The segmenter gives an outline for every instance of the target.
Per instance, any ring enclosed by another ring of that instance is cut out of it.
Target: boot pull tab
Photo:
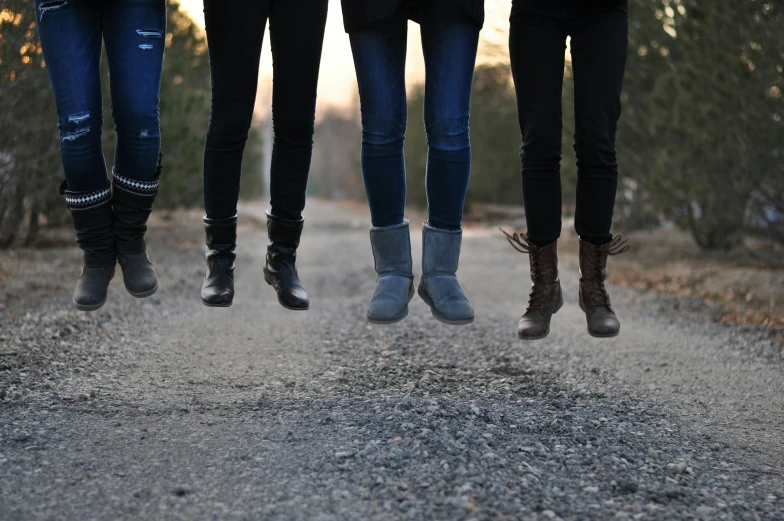
[[[59,188],[59,193],[60,195],[64,195],[68,187],[67,182],[66,180],[63,180],[60,185]]]

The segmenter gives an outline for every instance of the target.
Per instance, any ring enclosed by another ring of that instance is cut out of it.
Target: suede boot
[[[373,253],[375,270],[378,275],[376,285],[367,310],[367,318],[369,322],[376,324],[392,324],[402,320],[408,315],[408,305],[414,294],[414,288],[409,228],[409,222],[405,221],[401,224],[385,227],[374,227],[370,229],[370,240]]]
[[[501,230],[506,236],[508,241],[517,251],[528,254],[529,258],[531,278],[533,282],[527,309],[518,323],[517,334],[520,339],[532,340],[546,337],[549,333],[551,318],[563,305],[563,298],[558,274],[557,261],[557,241],[544,246],[538,246],[530,242],[525,235],[515,233],[511,235]]]
[[[418,289],[419,296],[430,306],[433,316],[440,321],[452,325],[459,325],[471,323],[474,319],[474,312],[470,303],[458,281],[456,275],[461,247],[462,230],[446,230],[435,228],[426,223],[423,226],[423,251],[422,264],[423,274]]]
[[[630,249],[620,235],[602,246],[596,246],[583,240],[579,240],[579,256],[580,270],[579,293],[579,305],[586,315],[588,332],[591,336],[603,338],[618,336],[620,329],[620,323],[611,305],[609,296],[605,286],[606,272],[606,267],[608,256],[620,254]]]
[[[232,217],[220,219],[211,219],[204,217],[206,237],[206,242],[208,249],[206,256],[208,271],[202,286],[201,293],[202,302],[208,307],[227,307],[232,305],[234,294],[234,267],[237,230],[237,215]]]
[[[158,188],[161,166],[160,161],[153,181],[139,181],[122,176],[115,171],[113,175],[113,185],[114,235],[118,262],[122,268],[124,284],[128,292],[134,297],[141,298],[154,294],[158,288],[157,275],[147,254],[145,236],[147,229],[147,221],[152,210]]]
[[[111,203],[111,190],[109,186],[102,190],[90,192],[74,192],[67,189],[67,184],[64,180],[60,187],[60,193],[65,196],[66,204],[72,218],[78,244],[83,253],[83,269],[74,291],[73,300],[78,310],[92,311],[101,307],[106,301],[109,284],[114,275],[116,262],[115,242],[112,231],[113,215]]]
[[[304,220],[292,220],[274,216],[269,212],[267,212],[268,245],[264,275],[266,282],[274,288],[277,294],[279,303],[284,307],[291,310],[309,310],[309,298],[299,279],[296,267],[296,256],[303,228]]]

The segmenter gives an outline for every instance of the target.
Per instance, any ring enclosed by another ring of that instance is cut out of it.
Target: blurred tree
[[[618,139],[620,175],[616,217],[617,229],[633,229],[657,224],[663,219],[671,219],[688,230],[701,247],[727,249],[739,244],[745,234],[754,233],[784,241],[784,139],[782,93],[784,89],[784,38],[780,37],[784,21],[783,6],[764,0],[716,0],[707,8],[697,0],[630,0],[630,46]],[[520,204],[519,158],[520,137],[508,64],[476,68],[471,117],[473,157],[468,201]],[[410,122],[406,147],[410,203],[424,207],[425,139],[421,121],[424,89],[416,85],[409,99]],[[562,181],[566,210],[573,208],[576,180],[576,169],[573,148],[573,85],[570,62],[566,64],[563,97],[563,146]]]
[[[35,25],[36,15],[33,3],[22,0],[0,0],[0,184],[0,247],[6,247],[16,239],[25,216],[29,215],[30,223],[25,243],[34,241],[40,211],[49,206],[58,197],[56,175],[60,173],[59,145],[54,104]]]
[[[782,105],[784,40],[781,36],[784,19],[781,4],[762,0],[716,0],[708,6],[696,0],[634,0],[631,11],[629,64],[625,81],[624,110],[619,129],[619,159],[627,180],[628,195],[690,230],[696,242],[704,248],[727,249],[739,244],[745,231],[776,232],[783,241],[784,171],[782,164]]]
[[[29,219],[25,243],[34,242],[40,215],[45,215],[48,223],[64,223],[65,209],[57,190],[62,175],[55,106],[38,38],[34,4],[25,0],[0,0],[0,183],[0,247],[7,247],[17,238],[25,217]],[[201,31],[173,0],[168,0],[166,48],[160,97],[164,168],[157,208],[200,205],[202,201],[202,165],[203,149],[209,117],[210,91],[209,65],[206,42]],[[115,139],[108,88],[108,69],[105,58],[103,64],[105,106],[104,143],[106,157],[111,161]],[[258,170],[260,166],[260,134],[254,127],[249,138],[244,164],[245,170]],[[251,177],[243,185],[243,194],[257,193],[260,183]]]
[[[359,124],[359,102],[357,96],[348,110],[330,107],[320,112],[315,130],[313,154],[308,184],[308,193],[332,199],[345,199],[364,200],[365,194],[362,181],[360,159],[361,144]]]

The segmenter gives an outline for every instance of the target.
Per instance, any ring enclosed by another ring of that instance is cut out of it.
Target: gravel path
[[[459,276],[478,313],[476,323],[460,328],[436,322],[417,297],[407,320],[396,326],[369,326],[363,314],[375,280],[364,214],[319,201],[310,201],[299,269],[313,302],[309,313],[289,312],[280,307],[261,276],[266,235],[258,225],[245,225],[240,235],[237,300],[231,309],[207,309],[197,299],[204,267],[198,222],[171,221],[153,231],[150,246],[161,277],[160,293],[141,301],[126,295],[117,278],[104,309],[87,315],[69,307],[70,287],[21,306],[0,306],[0,519],[465,520],[705,519],[784,520],[784,382],[780,350],[753,332],[706,322],[695,302],[612,288],[623,324],[622,336],[611,341],[589,338],[576,299],[576,268],[569,260],[561,263],[566,305],[553,319],[553,333],[543,341],[521,343],[513,331],[529,289],[527,262],[492,230],[467,230]],[[263,216],[262,204],[243,208],[244,224]],[[79,259],[74,250],[61,250],[66,265]]]

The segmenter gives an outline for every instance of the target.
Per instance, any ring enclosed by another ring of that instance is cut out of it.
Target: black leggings
[[[206,216],[215,219],[235,216],[239,194],[242,158],[252,119],[257,90],[260,55],[266,21],[270,21],[270,35],[273,60],[273,118],[274,140],[271,162],[271,212],[274,216],[298,220],[305,205],[305,194],[312,152],[317,86],[328,0],[203,0],[212,79],[212,107],[204,159],[204,188]]]
[[[599,245],[611,240],[610,230],[617,186],[618,170],[615,149],[616,126],[621,110],[620,99],[628,41],[628,14],[626,1],[600,5],[581,5],[577,0],[514,0],[511,15],[510,52],[522,138],[522,185],[529,239],[536,244],[545,245],[560,237],[562,200],[560,178],[562,123],[561,101],[566,37],[571,36],[571,52],[575,94],[575,146],[578,174],[575,220],[575,229],[583,240]]]

